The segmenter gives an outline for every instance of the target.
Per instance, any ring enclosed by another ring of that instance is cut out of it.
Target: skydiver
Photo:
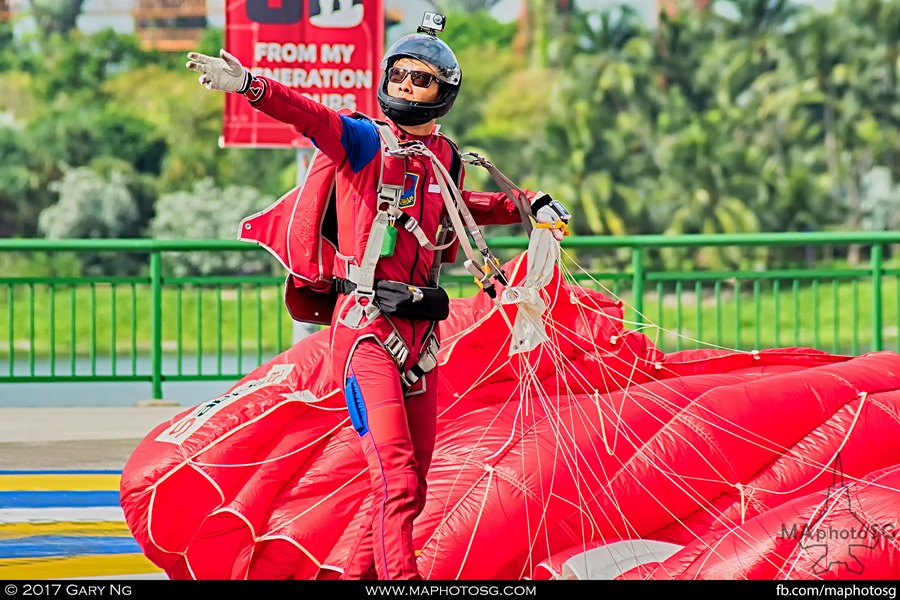
[[[373,264],[365,252],[379,211],[379,176],[392,160],[406,160],[406,186],[395,209],[415,219],[427,240],[439,240],[439,232],[451,229],[436,167],[427,156],[411,154],[400,158],[383,153],[379,124],[364,115],[333,110],[272,79],[251,74],[238,59],[223,49],[217,58],[190,51],[186,68],[200,72],[199,82],[208,89],[244,95],[255,109],[293,126],[337,165],[338,253],[333,270],[339,296],[331,323],[331,359],[333,380],[343,383],[347,406],[369,468],[373,498],[341,577],[345,579],[423,579],[417,567],[413,533],[413,521],[423,510],[426,498],[426,479],[434,451],[437,415],[439,323],[449,312],[449,299],[436,282],[440,264],[454,261],[459,240],[442,250],[430,250],[407,229],[395,226],[393,248],[384,240]],[[377,98],[390,132],[401,146],[420,141],[449,173],[455,173],[459,190],[463,188],[464,168],[456,144],[437,130],[436,120],[450,111],[460,91],[462,71],[453,50],[432,31],[421,28],[393,43],[384,55]],[[504,193],[461,191],[462,200],[477,224],[513,224],[521,220],[520,208]],[[524,190],[535,222],[557,224],[552,233],[560,241],[570,215],[560,203],[544,193]],[[422,307],[421,314],[390,314],[389,302],[367,284],[374,274],[374,281],[394,294],[413,294],[404,304]]]

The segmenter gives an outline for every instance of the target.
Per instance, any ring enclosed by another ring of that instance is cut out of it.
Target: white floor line
[[[60,508],[49,507],[47,508],[10,508],[0,509],[0,524],[17,523],[60,522],[125,522],[124,512],[121,507],[98,507]]]

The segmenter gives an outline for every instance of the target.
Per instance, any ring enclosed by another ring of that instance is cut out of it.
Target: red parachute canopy
[[[549,308],[544,317],[550,340],[531,352],[510,355],[510,326],[485,294],[453,301],[450,319],[441,324],[439,424],[425,510],[416,521],[414,533],[422,576],[436,580],[585,578],[702,579],[810,579],[899,578],[900,560],[891,528],[900,507],[900,354],[882,351],[851,358],[798,347],[746,352],[712,349],[662,353],[645,334],[624,328],[622,305],[599,292],[563,283],[558,273],[544,291]],[[338,384],[329,378],[327,329],[310,336],[247,375],[223,395],[188,410],[151,431],[132,454],[122,473],[121,500],[127,523],[147,557],[174,579],[309,579],[338,577],[368,502],[367,469]],[[521,266],[521,257],[504,267],[509,274]],[[516,306],[503,306],[511,322]]]

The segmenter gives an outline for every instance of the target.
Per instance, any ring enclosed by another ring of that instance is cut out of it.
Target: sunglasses
[[[421,88],[428,88],[436,78],[436,76],[428,72],[412,70],[396,67],[392,67],[387,72],[389,81],[393,83],[401,83],[409,76],[413,86]]]

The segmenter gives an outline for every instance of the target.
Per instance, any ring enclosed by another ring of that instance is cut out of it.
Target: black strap
[[[417,378],[417,380],[422,378],[421,377],[426,373],[417,363],[410,367],[407,372],[413,373]]]
[[[333,279],[333,285],[334,291],[340,294],[352,294],[357,288],[356,284],[349,280],[341,278],[335,277]],[[438,283],[429,281],[427,286],[424,287],[437,287]],[[376,284],[383,280],[375,279],[374,283]],[[404,283],[403,285],[413,285]],[[417,287],[422,287],[424,286],[414,286]]]
[[[355,291],[357,287],[356,284],[349,280],[335,277],[333,278],[334,286],[335,291],[340,294],[350,294]]]

